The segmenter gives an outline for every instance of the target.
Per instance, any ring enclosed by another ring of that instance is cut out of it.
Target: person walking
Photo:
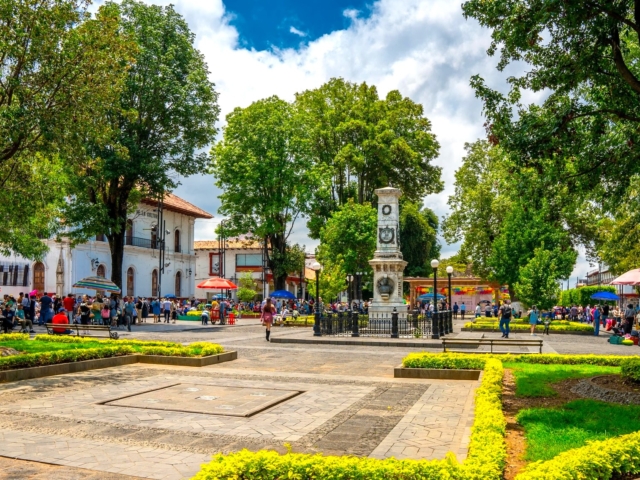
[[[454,302],[453,309],[453,318],[456,319],[458,318],[458,315],[459,307],[457,303],[458,302]]]
[[[124,305],[124,314],[126,326],[128,331],[131,331],[131,324],[133,320],[135,308],[135,304],[132,298],[128,298]]]
[[[508,338],[510,331],[510,324],[512,313],[512,308],[510,304],[505,302],[498,310],[498,315],[500,316],[500,320],[499,324],[501,332],[503,333],[502,338]]]
[[[599,305],[595,305],[597,306],[594,306],[593,315],[594,335],[598,337],[602,318],[602,313]]]
[[[271,327],[273,323],[273,318],[276,311],[275,307],[271,304],[271,298],[267,298],[266,302],[262,310],[261,316],[260,318],[261,322],[265,325],[266,329],[266,340],[270,342],[270,335]]]
[[[153,314],[154,323],[156,323],[160,322],[160,320],[161,308],[159,299],[156,298],[152,300],[151,305],[152,314]]]
[[[632,304],[628,304],[624,312],[624,322],[623,326],[625,334],[630,334],[632,330],[635,316],[635,312]]]
[[[74,317],[73,317],[75,309],[76,301],[73,294],[69,293],[62,301],[62,305],[67,313],[69,320],[70,324],[74,322]]]
[[[170,300],[165,298],[163,304],[164,323],[170,323],[171,304]]]
[[[535,329],[538,323],[538,321],[540,317],[539,310],[538,312],[537,308],[534,304],[529,312],[529,322],[531,330],[531,331],[530,335],[535,336]]]
[[[40,299],[40,314],[39,325],[42,326],[46,323],[48,323],[52,320],[53,316],[52,306],[53,304],[53,299],[45,293]]]

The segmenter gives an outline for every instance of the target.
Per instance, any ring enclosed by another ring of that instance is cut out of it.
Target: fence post
[[[355,312],[352,315],[352,337],[359,337],[359,321],[358,314],[359,313]]]
[[[453,319],[452,312],[451,310],[448,312],[449,328],[450,333],[453,333]]]
[[[435,311],[432,316],[432,322],[431,320],[432,329],[431,327],[432,332],[431,337],[433,339],[440,339],[440,333],[438,321],[439,314]]]
[[[392,329],[391,338],[399,338],[398,331],[398,315],[396,307],[394,307],[392,315]]]

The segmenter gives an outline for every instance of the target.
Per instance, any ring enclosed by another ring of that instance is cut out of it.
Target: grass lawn
[[[615,367],[588,365],[568,365],[513,363],[504,363],[504,367],[513,370],[516,382],[516,395],[522,397],[546,397],[558,395],[549,384],[572,378],[582,378],[607,374],[620,374],[620,367]]]
[[[585,399],[571,401],[559,408],[536,408],[521,410],[516,417],[519,424],[524,426],[527,444],[525,459],[529,461],[548,460],[567,450],[583,446],[590,440],[600,440],[634,432],[640,430],[640,406],[632,405],[631,406],[608,403]]]

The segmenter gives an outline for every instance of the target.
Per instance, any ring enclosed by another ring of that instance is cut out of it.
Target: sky
[[[235,107],[245,107],[259,99],[274,95],[290,101],[296,92],[318,87],[333,77],[376,85],[381,96],[394,89],[422,104],[441,146],[440,155],[435,164],[441,167],[445,188],[442,193],[426,197],[423,203],[442,217],[448,213],[447,198],[453,192],[454,172],[461,164],[465,144],[484,137],[482,106],[469,85],[470,77],[479,73],[491,86],[505,92],[507,76],[521,73],[524,66],[515,64],[502,73],[496,70],[497,59],[486,55],[491,33],[475,21],[463,17],[459,1],[447,0],[270,0],[144,0],[150,3],[175,5],[175,9],[185,17],[196,36],[196,46],[204,55],[220,98],[221,115],[219,125],[223,127],[225,116]],[[214,220],[196,222],[196,239],[213,239],[215,225],[220,221],[218,192],[210,175],[185,178],[174,193],[217,216]],[[313,250],[318,243],[308,238],[304,221],[299,221],[290,240]],[[571,286],[591,269],[581,253],[578,265],[572,275]],[[458,245],[448,245],[441,239],[443,258],[457,252]],[[527,100],[536,102],[540,97],[532,94]]]

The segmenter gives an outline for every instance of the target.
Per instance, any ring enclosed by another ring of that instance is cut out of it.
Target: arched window
[[[181,253],[181,234],[180,230],[176,230],[174,234],[174,251],[177,253]]]
[[[125,245],[133,245],[133,221],[129,218],[126,223],[125,240]]]
[[[175,276],[175,293],[176,297],[181,297],[181,272],[177,272]]]
[[[35,262],[33,269],[33,288],[39,292],[37,293],[41,293],[45,292],[45,268],[43,262]]]
[[[132,267],[130,267],[127,271],[127,280],[126,284],[127,286],[127,296],[131,297],[134,296],[134,271]]]
[[[158,295],[158,273],[157,269],[154,269],[152,273],[152,291],[151,296],[153,297],[157,297]]]
[[[96,276],[104,278],[106,277],[106,270],[104,266],[105,265],[99,265],[97,268]]]

